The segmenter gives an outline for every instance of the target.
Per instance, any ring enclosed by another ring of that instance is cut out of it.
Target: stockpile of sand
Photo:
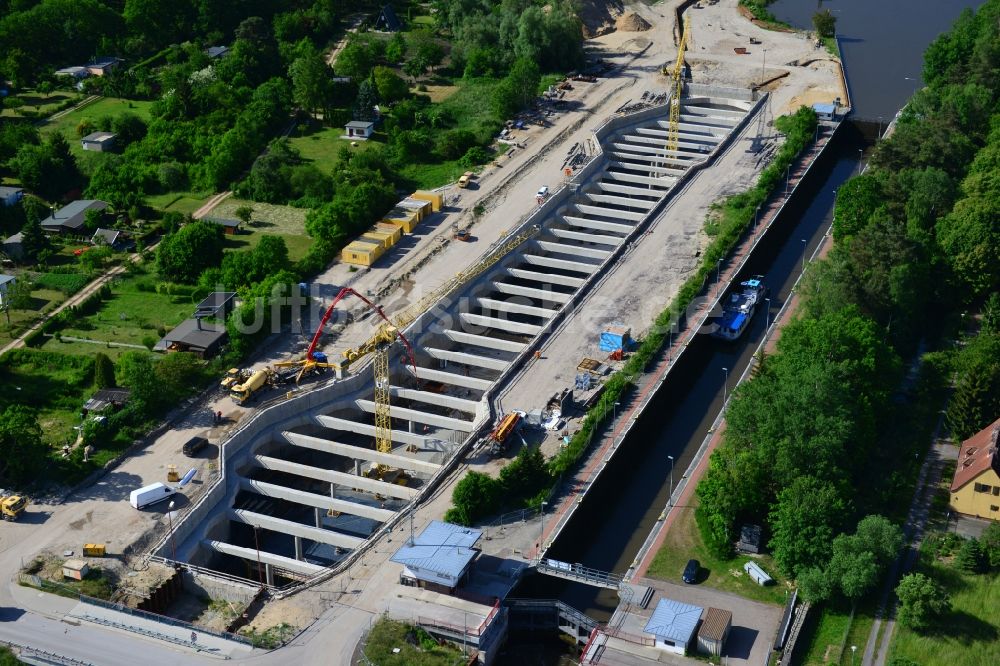
[[[651,28],[651,24],[634,12],[629,12],[620,16],[615,23],[615,28],[619,31],[632,32],[645,31]]]

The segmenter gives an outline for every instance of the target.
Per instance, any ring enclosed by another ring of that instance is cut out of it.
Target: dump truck
[[[15,495],[0,497],[0,517],[4,520],[16,521],[24,511],[28,503],[27,497]]]
[[[239,404],[244,404],[261,390],[267,386],[271,378],[272,372],[266,368],[255,372],[244,382],[233,386],[230,391],[231,398]]]

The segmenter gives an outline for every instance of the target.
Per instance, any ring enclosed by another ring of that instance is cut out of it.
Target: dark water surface
[[[818,10],[829,9],[837,19],[837,31],[846,67],[855,114],[863,119],[876,121],[879,116],[888,121],[921,84],[923,53],[927,46],[937,35],[948,30],[964,8],[977,8],[982,1],[971,0],[778,0],[768,7],[776,17],[797,28],[812,30],[812,15]]]

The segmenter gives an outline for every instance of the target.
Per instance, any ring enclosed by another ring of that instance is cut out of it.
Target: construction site
[[[54,550],[83,538],[96,543],[130,538],[111,534],[123,524],[133,539],[141,532],[153,565],[181,566],[204,587],[212,580],[245,602],[267,598],[247,620],[257,629],[285,623],[305,631],[321,615],[338,625],[337,635],[299,647],[298,657],[320,649],[334,663],[346,663],[370,616],[386,611],[403,619],[438,614],[444,625],[475,624],[484,662],[493,658],[507,622],[500,604],[538,551],[538,522],[525,521],[477,530],[478,556],[462,601],[445,590],[411,589],[399,584],[412,565],[398,563],[400,543],[416,547],[415,532],[434,529],[448,507],[452,488],[468,469],[492,474],[522,445],[538,445],[550,457],[579,427],[577,414],[553,395],[582,406],[600,392],[603,379],[627,357],[629,339],[640,339],[694,269],[708,240],[704,227],[713,203],[749,188],[783,139],[773,128],[773,117],[816,103],[844,111],[850,100],[839,64],[802,34],[765,31],[736,12],[736,0],[713,3],[670,2],[629,7],[649,30],[613,32],[587,41],[589,55],[611,65],[606,76],[574,84],[579,107],[547,129],[520,130],[521,147],[478,176],[475,190],[457,184],[439,191],[443,204],[420,223],[406,252],[386,249],[360,269],[338,261],[313,284],[315,323],[282,338],[255,366],[261,382],[247,369],[198,409],[198,418],[183,419],[142,457],[122,463],[121,471],[146,483],[158,481],[181,441],[205,431],[204,413],[223,416],[230,425],[211,431],[219,450],[204,484],[197,485],[173,515],[133,510],[90,497],[104,518],[32,546]],[[268,389],[251,401],[270,369],[284,368],[311,381]],[[497,450],[519,418],[540,426]],[[580,639],[590,625],[581,617],[574,630]]]

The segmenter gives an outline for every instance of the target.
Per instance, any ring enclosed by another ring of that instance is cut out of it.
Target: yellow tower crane
[[[678,148],[679,122],[681,99],[683,88],[683,70],[686,47],[690,37],[690,22],[686,21],[679,45],[677,58],[672,72],[673,88],[673,95],[670,102],[670,116],[666,149],[668,157],[672,153],[676,155]]]

